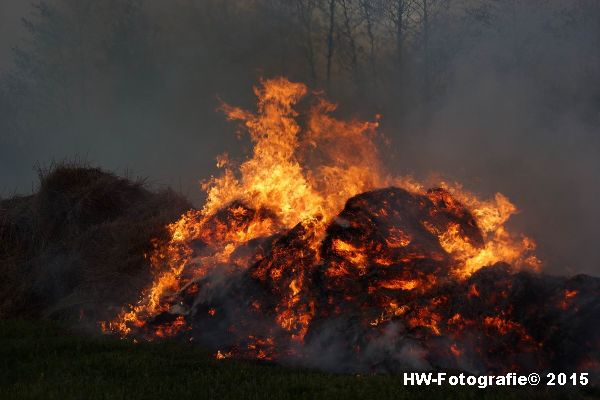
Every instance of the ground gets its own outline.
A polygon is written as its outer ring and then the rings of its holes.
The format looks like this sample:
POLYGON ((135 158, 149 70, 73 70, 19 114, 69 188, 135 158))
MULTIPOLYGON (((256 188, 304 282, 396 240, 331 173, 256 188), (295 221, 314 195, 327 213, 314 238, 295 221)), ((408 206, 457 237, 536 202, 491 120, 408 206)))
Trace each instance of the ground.
POLYGON ((191 344, 173 342, 135 343, 111 337, 98 337, 70 332, 56 324, 37 321, 3 320, 0 325, 0 398, 13 399, 159 399, 299 399, 439 399, 560 398, 600 398, 600 389, 590 389, 573 392, 481 389, 471 388, 409 388, 402 386, 402 375, 353 375, 335 374, 284 367, 255 362, 232 360, 216 360, 206 351, 191 344))

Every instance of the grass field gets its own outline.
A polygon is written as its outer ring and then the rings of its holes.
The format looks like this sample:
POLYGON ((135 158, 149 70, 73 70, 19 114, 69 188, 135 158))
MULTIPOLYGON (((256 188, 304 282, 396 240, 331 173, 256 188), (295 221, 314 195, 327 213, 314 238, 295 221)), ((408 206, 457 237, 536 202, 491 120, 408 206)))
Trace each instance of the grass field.
POLYGON ((600 391, 592 389, 566 392, 519 389, 487 389, 446 387, 438 388, 404 388, 401 375, 377 375, 361 376, 332 374, 236 360, 215 360, 205 351, 194 346, 181 343, 145 343, 137 344, 112 338, 94 338, 70 333, 56 325, 37 322, 17 321, 0 321, 0 399, 244 399, 459 399, 540 398, 600 398, 600 391))

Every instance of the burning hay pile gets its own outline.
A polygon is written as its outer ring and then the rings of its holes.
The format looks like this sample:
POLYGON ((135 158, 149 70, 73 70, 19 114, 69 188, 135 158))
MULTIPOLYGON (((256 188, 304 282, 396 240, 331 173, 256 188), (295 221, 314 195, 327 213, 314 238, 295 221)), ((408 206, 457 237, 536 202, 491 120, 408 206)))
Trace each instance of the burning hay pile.
MULTIPOLYGON (((488 371, 558 369, 575 370, 592 368, 598 357, 600 307, 596 298, 600 290, 600 279, 583 276, 571 278, 553 278, 530 272, 515 273, 510 265, 500 262, 480 269, 465 279, 453 275, 458 261, 442 247, 436 233, 456 223, 461 234, 475 246, 484 247, 482 235, 470 213, 443 190, 436 189, 419 196, 394 187, 361 194, 350 199, 343 210, 329 225, 317 252, 311 248, 314 224, 301 223, 285 233, 254 240, 237 249, 232 258, 248 264, 247 270, 225 265, 200 278, 180 276, 188 281, 179 291, 164 299, 170 308, 150 318, 131 333, 148 337, 179 335, 218 349, 217 357, 240 356, 303 364, 345 371, 451 368, 475 372, 488 371)), ((247 228, 261 214, 238 203, 225 208, 210 222, 216 226, 229 220, 239 229, 247 228)), ((200 258, 211 244, 196 241, 194 251, 200 258)))
POLYGON ((378 371, 445 368, 477 372, 496 372, 538 370, 598 371, 600 354, 600 279, 584 276, 561 278, 542 275, 533 240, 508 230, 505 223, 517 209, 501 193, 484 201, 455 185, 440 182, 430 190, 409 178, 390 176, 380 164, 376 144, 378 122, 344 121, 331 116, 336 107, 303 85, 281 78, 264 81, 256 90, 259 110, 255 113, 226 105, 222 107, 230 119, 242 122, 254 145, 252 157, 237 165, 224 154, 217 160, 224 173, 203 184, 208 196, 204 208, 196 210, 170 191, 154 193, 137 184, 93 168, 59 166, 43 173, 38 194, 0 201, 0 316, 28 316, 62 318, 78 323, 100 321, 103 331, 140 339, 179 337, 213 349, 217 358, 240 357, 311 366, 338 371, 378 371))
POLYGON ((124 308, 114 319, 102 323, 104 331, 153 340, 158 337, 179 336, 213 348, 217 358, 248 357, 343 371, 456 368, 473 372, 542 369, 591 370, 599 368, 600 332, 596 327, 600 317, 600 280, 592 277, 555 278, 542 275, 532 239, 509 232, 504 224, 517 209, 500 193, 490 200, 481 200, 457 186, 443 183, 429 190, 409 179, 389 176, 379 163, 375 141, 377 122, 341 121, 330 115, 335 106, 314 93, 315 101, 302 111, 309 89, 281 78, 265 81, 255 91, 258 98, 257 114, 227 105, 222 107, 230 119, 241 121, 254 143, 253 156, 237 166, 224 154, 217 164, 226 171, 205 184, 208 199, 202 210, 190 210, 169 226, 169 240, 155 241, 150 259, 153 269, 153 283, 143 290, 138 302, 124 308))

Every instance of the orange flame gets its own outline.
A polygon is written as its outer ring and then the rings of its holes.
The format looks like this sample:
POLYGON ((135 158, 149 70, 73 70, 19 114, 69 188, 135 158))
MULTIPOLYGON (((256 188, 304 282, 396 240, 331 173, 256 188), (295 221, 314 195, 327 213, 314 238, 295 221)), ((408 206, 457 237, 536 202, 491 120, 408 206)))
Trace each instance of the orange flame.
MULTIPOLYGON (((171 239, 165 242, 156 241, 150 259, 155 272, 154 281, 143 293, 139 302, 126 308, 112 321, 103 324, 103 329, 125 335, 144 325, 147 320, 171 307, 168 299, 192 281, 223 265, 248 268, 248 260, 235 254, 236 249, 253 239, 287 231, 299 224, 304 230, 303 237, 314 251, 314 263, 318 262, 320 244, 328 225, 339 212, 349 198, 366 191, 387 186, 397 186, 414 193, 425 194, 423 186, 406 177, 394 177, 385 172, 380 161, 375 140, 378 122, 344 121, 331 116, 337 107, 314 92, 315 103, 304 112, 299 112, 301 100, 306 99, 310 91, 304 84, 291 82, 282 77, 263 81, 254 91, 259 100, 256 113, 223 104, 222 109, 230 120, 240 121, 246 129, 253 144, 253 154, 236 169, 227 156, 219 156, 217 166, 224 169, 221 176, 212 178, 202 186, 208 196, 202 210, 190 210, 167 227, 171 239), (206 244, 206 250, 195 256, 192 245, 196 240, 206 244), (219 212, 228 206, 228 221, 222 221, 219 212)), ((533 253, 536 244, 528 237, 511 235, 504 225, 517 208, 500 192, 492 200, 481 200, 458 185, 441 182, 440 186, 452 194, 454 199, 441 198, 442 194, 428 194, 433 200, 446 202, 446 207, 458 209, 464 205, 471 212, 484 236, 484 246, 469 242, 454 223, 443 229, 425 226, 438 237, 442 248, 456 260, 453 273, 457 279, 465 279, 482 267, 504 260, 517 268, 526 267, 539 268, 540 263, 533 253)), ((314 303, 305 298, 305 276, 302 268, 288 271, 294 276, 287 285, 288 291, 277 310, 276 323, 302 342, 314 313, 314 303)), ((368 259, 365 248, 337 239, 331 244, 338 254, 360 270, 369 260, 384 266, 391 263, 383 256, 368 259)), ((426 327, 437 336, 441 334, 441 317, 425 308, 414 311, 408 320, 410 325, 426 327)), ((425 280, 408 279, 381 281, 381 287, 409 291, 435 284, 436 276, 427 276, 425 280)), ((409 313, 407 307, 392 303, 382 309, 381 316, 370 323, 374 326, 392 317, 409 313)), ((411 243, 412 237, 401 231, 392 229, 386 241, 390 248, 403 248, 411 243)), ((259 268, 255 275, 260 279, 279 279, 290 265, 271 269, 269 278, 259 268)), ((485 323, 503 332, 515 328, 504 321, 486 318, 485 323)), ((330 276, 343 276, 345 265, 333 263, 325 273, 330 276)), ((161 336, 178 332, 178 325, 171 330, 162 329, 161 336)), ((216 358, 226 358, 229 354, 218 351, 216 358)), ((269 357, 261 348, 260 358, 269 357)), ((475 287, 471 294, 478 295, 475 287)), ((216 315, 212 308, 208 314, 216 315)))

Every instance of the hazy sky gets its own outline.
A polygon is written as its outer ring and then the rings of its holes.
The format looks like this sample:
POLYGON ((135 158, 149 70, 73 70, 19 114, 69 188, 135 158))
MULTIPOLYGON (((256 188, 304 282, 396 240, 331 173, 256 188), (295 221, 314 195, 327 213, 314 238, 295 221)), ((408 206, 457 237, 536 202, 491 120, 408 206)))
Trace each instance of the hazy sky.
POLYGON ((30 2, 25 0, 0 0, 0 69, 4 69, 10 65, 11 55, 11 48, 20 37, 21 25, 21 19, 26 13, 30 5, 30 2))

